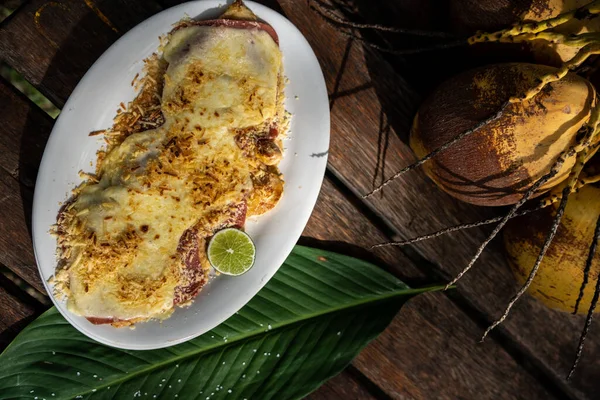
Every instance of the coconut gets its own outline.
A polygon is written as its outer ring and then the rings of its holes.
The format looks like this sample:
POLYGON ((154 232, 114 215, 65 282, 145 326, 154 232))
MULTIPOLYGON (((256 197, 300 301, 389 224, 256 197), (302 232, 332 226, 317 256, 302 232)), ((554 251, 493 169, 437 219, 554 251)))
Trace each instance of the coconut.
MULTIPOLYGON (((474 133, 462 139, 424 165, 425 172, 440 188, 460 200, 474 204, 488 206, 498 206, 516 203, 530 186, 548 172, 560 154, 574 144, 578 131, 589 118, 591 110, 595 103, 595 91, 590 82, 570 72, 563 79, 549 84, 530 100, 507 104, 498 118, 486 124, 474 133)), ((448 80, 435 90, 421 106, 414 120, 409 143, 417 157, 421 158, 450 140, 496 114, 511 96, 521 95, 538 84, 539 76, 557 71, 552 67, 521 63, 508 63, 487 66, 465 72, 448 80)), ((570 157, 562 166, 558 174, 540 187, 532 197, 538 196, 565 179, 574 164, 574 157, 570 157)))

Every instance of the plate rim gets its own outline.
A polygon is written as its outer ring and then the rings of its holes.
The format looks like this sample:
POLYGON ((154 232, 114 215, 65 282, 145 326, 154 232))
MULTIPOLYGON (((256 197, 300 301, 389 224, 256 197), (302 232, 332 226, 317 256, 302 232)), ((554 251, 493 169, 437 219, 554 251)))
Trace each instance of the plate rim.
MULTIPOLYGON (((55 141, 59 140, 57 132, 63 129, 61 122, 67 117, 65 113, 61 112, 55 121, 44 149, 35 184, 32 208, 32 225, 31 229, 33 249, 38 272, 44 286, 53 304, 69 324, 86 336, 98 342, 111 347, 133 350, 146 350, 163 348, 186 342, 210 330, 182 337, 176 340, 164 340, 164 343, 157 345, 127 345, 107 339, 84 328, 59 301, 55 296, 51 286, 42 269, 41 256, 37 237, 42 229, 45 235, 49 235, 50 226, 43 226, 38 215, 44 213, 42 195, 38 189, 41 181, 45 175, 44 170, 49 170, 48 164, 55 155, 48 152, 48 148, 55 141)), ((105 58, 109 58, 111 52, 123 42, 127 41, 133 32, 144 29, 144 25, 148 24, 152 21, 160 19, 171 13, 178 12, 184 17, 188 8, 197 3, 208 3, 202 13, 217 7, 221 7, 229 3, 217 0, 198 0, 184 3, 165 9, 142 21, 129 30, 108 47, 88 69, 77 84, 69 96, 62 109, 67 110, 77 103, 73 104, 79 93, 88 83, 95 70, 103 63, 105 58)), ((245 3, 262 19, 261 15, 266 13, 279 18, 286 23, 294 30, 294 37, 305 42, 310 51, 310 55, 316 60, 320 74, 319 78, 325 91, 326 98, 328 97, 326 84, 319 61, 310 44, 297 27, 283 15, 272 9, 256 2, 248 0, 245 3)), ((301 224, 306 227, 315 206, 323 185, 327 163, 331 131, 330 111, 328 107, 324 115, 326 128, 322 134, 326 133, 327 153, 321 157, 322 165, 319 169, 319 174, 315 180, 316 193, 312 198, 308 207, 310 212, 308 218, 301 224)), ((272 269, 259 283, 254 294, 238 308, 238 310, 245 306, 264 286, 281 267, 281 262, 277 267, 272 269)), ((297 238, 287 254, 286 258, 297 243, 297 238)), ((155 32, 156 37, 168 32, 155 32)), ((221 318, 221 323, 234 313, 221 318)), ((53 261, 55 271, 57 260, 53 261)), ((290 100, 287 94, 285 100, 290 100)))

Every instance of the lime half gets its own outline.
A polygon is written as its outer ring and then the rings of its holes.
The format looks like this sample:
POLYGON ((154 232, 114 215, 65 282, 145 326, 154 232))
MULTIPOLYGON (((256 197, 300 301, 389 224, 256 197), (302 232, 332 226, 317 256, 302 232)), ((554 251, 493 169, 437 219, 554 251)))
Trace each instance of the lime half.
POLYGON ((226 275, 237 276, 247 272, 254 264, 256 251, 255 246, 251 238, 244 232, 238 229, 232 228, 227 228, 217 232, 210 241, 207 250, 208 259, 211 265, 219 272, 226 275))

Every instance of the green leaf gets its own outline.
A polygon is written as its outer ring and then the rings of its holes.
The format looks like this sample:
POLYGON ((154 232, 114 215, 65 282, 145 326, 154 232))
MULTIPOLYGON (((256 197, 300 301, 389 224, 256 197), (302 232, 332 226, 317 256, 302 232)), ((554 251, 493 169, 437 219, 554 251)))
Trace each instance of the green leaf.
POLYGON ((133 351, 111 348, 100 344, 77 332, 54 308, 46 312, 24 330, 0 356, 0 399, 28 398, 42 400, 73 398, 111 399, 116 398, 245 399, 278 400, 302 398, 345 367, 367 343, 384 330, 404 302, 415 294, 440 288, 413 289, 374 265, 350 257, 297 245, 282 267, 261 291, 235 315, 211 331, 193 340, 170 348, 148 351, 133 351))

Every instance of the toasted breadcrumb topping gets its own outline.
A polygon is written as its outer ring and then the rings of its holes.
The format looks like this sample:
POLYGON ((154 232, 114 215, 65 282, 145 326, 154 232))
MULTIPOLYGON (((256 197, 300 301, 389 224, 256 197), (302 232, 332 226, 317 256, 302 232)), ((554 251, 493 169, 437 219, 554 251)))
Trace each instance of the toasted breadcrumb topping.
POLYGON ((188 305, 209 277, 210 266, 205 255, 206 242, 215 231, 226 226, 242 226, 246 217, 265 213, 275 206, 283 193, 283 180, 277 166, 282 154, 281 140, 288 131, 290 116, 284 109, 284 79, 281 68, 281 54, 269 35, 261 31, 234 29, 206 26, 187 26, 171 34, 162 54, 154 54, 146 60, 143 73, 131 82, 139 88, 137 98, 117 110, 113 126, 102 133, 107 146, 98 152, 95 174, 81 173, 84 180, 61 209, 53 233, 57 235, 59 267, 51 282, 58 297, 67 297, 69 310, 77 314, 121 327, 154 318, 167 318, 176 305, 188 305), (234 56, 243 57, 239 67, 222 69, 234 56), (244 59, 244 51, 257 53, 244 59))

